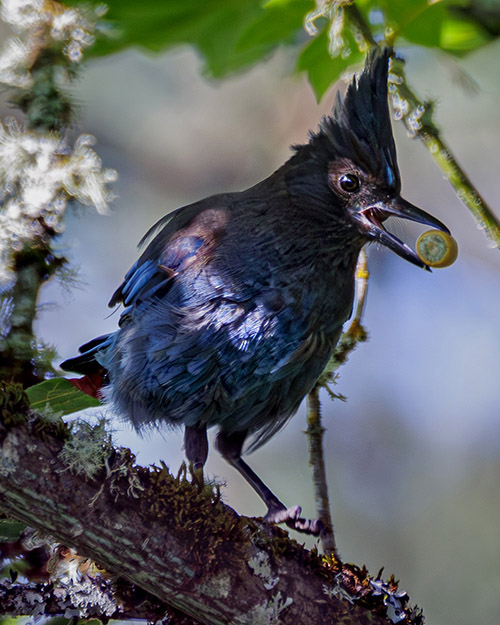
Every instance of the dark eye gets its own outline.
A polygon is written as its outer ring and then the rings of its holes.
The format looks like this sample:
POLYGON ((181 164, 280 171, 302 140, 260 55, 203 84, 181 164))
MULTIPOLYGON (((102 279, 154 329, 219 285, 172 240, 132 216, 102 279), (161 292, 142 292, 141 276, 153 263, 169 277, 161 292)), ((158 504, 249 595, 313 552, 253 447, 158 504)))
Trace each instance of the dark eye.
POLYGON ((359 190, 360 186, 360 181, 358 176, 354 174, 344 174, 339 177, 338 182, 342 190, 349 192, 355 192, 359 190))

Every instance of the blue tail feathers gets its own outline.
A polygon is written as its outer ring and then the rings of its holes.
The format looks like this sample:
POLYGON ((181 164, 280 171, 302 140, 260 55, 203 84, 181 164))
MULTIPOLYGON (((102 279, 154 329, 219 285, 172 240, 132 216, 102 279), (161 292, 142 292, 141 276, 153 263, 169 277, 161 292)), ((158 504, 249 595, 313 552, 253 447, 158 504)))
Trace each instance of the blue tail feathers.
POLYGON ((80 355, 66 360, 59 366, 64 370, 88 375, 99 372, 102 372, 104 368, 100 362, 96 358, 97 353, 109 346, 115 333, 99 336, 79 347, 80 355))

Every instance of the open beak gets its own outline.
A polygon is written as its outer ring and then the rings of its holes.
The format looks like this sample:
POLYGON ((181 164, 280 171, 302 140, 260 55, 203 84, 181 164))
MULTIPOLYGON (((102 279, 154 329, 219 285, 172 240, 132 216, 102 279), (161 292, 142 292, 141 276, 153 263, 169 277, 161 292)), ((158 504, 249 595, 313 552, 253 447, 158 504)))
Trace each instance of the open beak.
POLYGON ((397 197, 386 202, 381 201, 354 213, 352 215, 365 236, 378 242, 387 247, 406 260, 420 267, 430 271, 429 267, 418 257, 415 251, 391 233, 387 232, 382 224, 384 220, 391 216, 402 218, 428 225, 450 234, 449 229, 439 220, 400 197, 397 197))

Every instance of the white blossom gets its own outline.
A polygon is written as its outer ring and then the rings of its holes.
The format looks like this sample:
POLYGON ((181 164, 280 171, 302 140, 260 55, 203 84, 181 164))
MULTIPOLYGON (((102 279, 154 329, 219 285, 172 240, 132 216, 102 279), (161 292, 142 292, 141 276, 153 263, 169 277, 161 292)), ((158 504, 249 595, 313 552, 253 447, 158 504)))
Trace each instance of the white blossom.
MULTIPOLYGON (((12 261, 16 251, 47 241, 52 235, 62 232, 64 227, 63 219, 68 201, 73 200, 95 208, 100 213, 106 212, 112 195, 108 187, 116 178, 116 172, 103 168, 100 159, 92 148, 95 138, 85 134, 77 139, 72 150, 65 144, 58 133, 39 133, 19 127, 14 120, 0 124, 0 294, 12 278, 12 261)), ((0 53, 0 81, 8 85, 28 90, 34 85, 31 70, 44 50, 62 50, 67 65, 80 62, 85 49, 94 43, 97 23, 107 9, 102 4, 97 9, 68 7, 55 0, 0 0, 0 16, 9 24, 16 35, 8 40, 0 53)))
POLYGON ((101 160, 91 146, 96 142, 95 137, 86 134, 80 136, 76 141, 72 153, 62 169, 61 182, 62 186, 68 195, 73 197, 83 204, 93 206, 100 213, 105 213, 108 207, 108 203, 113 197, 107 189, 105 184, 116 181, 117 175, 114 170, 103 170, 101 160))
POLYGON ((2 0, 1 15, 2 19, 13 26, 17 30, 26 30, 40 25, 43 19, 45 0, 2 0))
POLYGON ((12 37, 6 43, 0 55, 0 81, 11 86, 25 88, 30 87, 32 80, 31 74, 27 69, 30 63, 31 53, 30 48, 19 37, 12 37))
POLYGON ((10 24, 12 28, 19 36, 8 39, 0 53, 0 81, 12 86, 26 88, 32 83, 29 69, 40 52, 55 43, 63 43, 63 53, 71 63, 81 62, 84 50, 93 44, 95 40, 96 24, 106 11, 105 5, 100 5, 93 10, 86 8, 80 9, 66 6, 54 0, 1 0, 0 14, 4 21, 10 24))
POLYGON ((57 134, 40 134, 24 130, 12 120, 0 127, 0 284, 10 281, 12 252, 21 249, 26 245, 44 239, 48 233, 61 233, 64 228, 63 219, 68 200, 76 200, 83 204, 93 206, 100 214, 107 211, 109 201, 114 197, 107 186, 116 179, 116 171, 103 168, 101 160, 92 148, 95 138, 89 135, 81 135, 75 142, 73 149, 69 151, 57 134))

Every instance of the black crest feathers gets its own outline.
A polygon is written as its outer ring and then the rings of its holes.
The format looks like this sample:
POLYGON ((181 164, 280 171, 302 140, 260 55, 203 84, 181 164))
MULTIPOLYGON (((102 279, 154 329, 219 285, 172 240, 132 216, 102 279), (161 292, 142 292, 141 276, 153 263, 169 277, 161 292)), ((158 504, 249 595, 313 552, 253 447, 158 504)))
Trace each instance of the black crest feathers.
POLYGON ((373 48, 367 58, 364 70, 358 77, 354 77, 348 87, 344 96, 338 94, 331 114, 323 119, 318 133, 312 136, 310 144, 312 149, 328 153, 321 156, 330 159, 337 157, 347 157, 371 174, 384 181, 389 189, 400 192, 400 178, 397 164, 395 143, 393 137, 389 110, 387 85, 389 58, 392 51, 388 48, 373 48))

